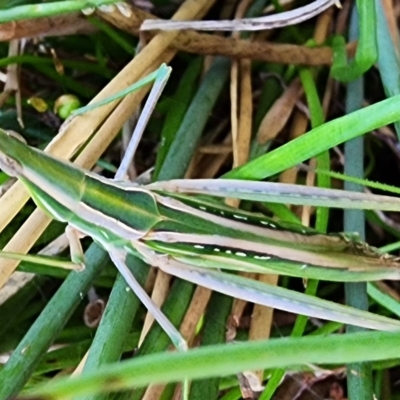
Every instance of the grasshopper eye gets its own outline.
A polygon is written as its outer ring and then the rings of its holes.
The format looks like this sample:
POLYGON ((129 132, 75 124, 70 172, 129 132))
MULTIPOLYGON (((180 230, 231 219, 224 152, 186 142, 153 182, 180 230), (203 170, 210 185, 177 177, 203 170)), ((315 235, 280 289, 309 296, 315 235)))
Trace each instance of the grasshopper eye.
POLYGON ((1 152, 0 153, 0 169, 4 171, 7 175, 17 177, 21 175, 22 173, 22 165, 17 161, 13 159, 5 154, 1 152))

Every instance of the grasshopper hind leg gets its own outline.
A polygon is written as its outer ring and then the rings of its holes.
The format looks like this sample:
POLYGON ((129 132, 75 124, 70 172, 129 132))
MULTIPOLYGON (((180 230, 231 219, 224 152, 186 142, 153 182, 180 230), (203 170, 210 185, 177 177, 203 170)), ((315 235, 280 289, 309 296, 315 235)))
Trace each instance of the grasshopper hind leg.
MULTIPOLYGON (((124 278, 129 286, 140 300, 145 306, 169 337, 176 348, 180 351, 188 351, 188 346, 185 340, 180 333, 162 312, 160 309, 147 294, 138 282, 129 269, 125 262, 127 253, 114 250, 116 251, 109 251, 110 258, 116 266, 121 274, 124 278)), ((183 400, 187 400, 189 391, 189 383, 186 379, 183 383, 183 400)))
POLYGON ((188 348, 187 344, 180 333, 164 315, 159 308, 147 294, 135 278, 125 263, 126 253, 117 251, 110 251, 109 254, 111 259, 118 269, 122 276, 123 276, 127 283, 134 292, 164 330, 170 338, 176 348, 181 351, 186 351, 188 348))

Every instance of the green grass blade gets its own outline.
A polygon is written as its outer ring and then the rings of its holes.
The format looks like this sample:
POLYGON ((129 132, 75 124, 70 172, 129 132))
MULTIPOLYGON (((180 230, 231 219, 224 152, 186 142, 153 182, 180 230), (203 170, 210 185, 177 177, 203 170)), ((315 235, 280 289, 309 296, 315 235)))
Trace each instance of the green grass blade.
MULTIPOLYGON (((124 344, 126 341, 131 330, 132 322, 141 303, 134 293, 127 291, 127 284, 122 276, 118 274, 117 278, 112 291, 99 326, 94 337, 82 374, 86 374, 95 371, 101 365, 118 361, 122 353, 124 344)), ((128 257, 127 263, 135 277, 142 286, 144 285, 148 274, 148 267, 144 262, 139 259, 132 257, 128 257)))
MULTIPOLYGON (((378 55, 378 63, 379 71, 385 93, 387 97, 394 96, 400 94, 400 86, 398 78, 400 71, 400 61, 396 50, 396 46, 393 41, 386 17, 383 8, 382 1, 375 1, 377 16, 376 32, 379 50, 378 55)), ((397 137, 400 138, 400 126, 399 122, 394 123, 397 134, 397 137)), ((372 27, 368 28, 372 31, 372 27)))
POLYGON ((21 314, 26 308, 37 294, 42 290, 44 285, 48 282, 48 277, 40 276, 35 277, 28 283, 13 295, 0 305, 0 342, 5 342, 7 331, 20 321, 21 314))
POLYGON ((367 289, 368 295, 377 303, 381 305, 395 315, 400 316, 400 304, 398 300, 385 291, 380 288, 377 283, 367 283, 367 289))
POLYGON ((86 106, 73 111, 71 114, 73 116, 77 116, 99 107, 103 105, 108 104, 113 101, 120 99, 124 97, 130 93, 139 89, 153 82, 158 78, 162 79, 162 77, 168 76, 170 72, 170 67, 168 67, 163 63, 158 69, 145 77, 139 81, 131 85, 125 89, 103 100, 98 102, 92 103, 86 106))
MULTIPOLYGON (((324 114, 321 102, 320 102, 317 90, 311 71, 304 68, 300 70, 300 76, 305 92, 310 111, 311 121, 311 126, 315 128, 322 125, 324 122, 324 114)), ((317 218, 316 225, 316 229, 320 232, 325 232, 326 234, 329 216, 329 209, 326 207, 318 207, 316 214, 317 218)), ((329 169, 330 165, 330 157, 328 151, 324 151, 316 156, 318 168, 325 169, 329 169)), ((329 176, 318 176, 317 181, 318 187, 325 188, 331 188, 331 181, 329 176)))
MULTIPOLYGON (((73 70, 77 70, 98 75, 111 80, 114 75, 111 70, 105 67, 91 62, 72 60, 62 59, 62 63, 64 67, 69 68, 73 70)), ((48 57, 34 56, 26 54, 22 55, 6 57, 0 59, 0 67, 5 67, 12 64, 25 65, 38 65, 42 64, 50 66, 54 66, 54 60, 48 57)))
POLYGON ((382 101, 370 106, 342 117, 328 122, 321 126, 311 130, 311 131, 271 152, 229 172, 221 177, 227 179, 244 179, 261 180, 298 164, 326 150, 385 125, 398 121, 400 118, 400 95, 382 101))
POLYGON ((204 128, 208 120, 214 106, 228 77, 230 60, 222 57, 216 57, 211 67, 204 77, 199 88, 192 102, 187 111, 185 116, 165 159, 165 162, 170 168, 162 168, 158 176, 158 180, 165 180, 183 177, 185 173, 204 128))
POLYGON ((108 36, 112 39, 112 41, 120 47, 127 53, 134 57, 135 54, 135 48, 131 40, 128 41, 122 34, 108 24, 97 18, 93 17, 88 17, 87 20, 97 28, 102 31, 108 36))
MULTIPOLYGON (((349 398, 356 400, 360 400, 373 397, 372 382, 372 375, 371 366, 367 363, 357 363, 346 365, 347 375, 347 385, 349 398)), ((364 141, 362 136, 346 142, 344 147, 345 151, 345 158, 344 173, 350 175, 360 178, 364 177, 364 141)), ((345 294, 346 304, 352 307, 367 311, 369 307, 367 292, 367 284, 364 282, 357 282, 353 283, 345 283, 345 294)), ((346 103, 346 112, 349 113, 357 110, 362 107, 364 96, 364 87, 362 79, 351 81, 347 86, 346 103)), ((348 232, 358 232, 361 240, 365 240, 365 225, 364 212, 361 210, 344 210, 344 230, 348 232)), ((354 40, 361 39, 362 31, 358 34, 358 25, 359 23, 355 9, 353 8, 350 24, 349 40, 354 40)), ((357 192, 363 192, 363 187, 355 183, 349 182, 345 182, 345 189, 357 192)), ((363 328, 348 325, 345 332, 356 332, 364 329, 363 328)), ((374 36, 375 34, 374 28, 375 23, 367 28, 374 36)), ((360 20, 361 25, 367 22, 360 20)), ((374 4, 370 3, 374 9, 374 4)), ((360 28, 365 30, 365 26, 360 28)))
POLYGON ((39 18, 82 10, 82 8, 95 7, 102 5, 116 3, 118 0, 91 0, 83 2, 80 0, 69 0, 67 1, 51 2, 42 4, 24 5, 14 7, 7 9, 3 9, 0 15, 0 23, 15 21, 30 18, 39 18))
MULTIPOLYGON (((233 302, 232 298, 216 292, 213 293, 209 302, 205 316, 204 327, 204 331, 202 337, 202 346, 208 346, 226 342, 225 341, 227 320, 231 312, 233 302)), ((218 398, 219 390, 219 380, 217 376, 213 379, 201 380, 196 380, 191 384, 190 395, 190 400, 215 400, 218 398)))
POLYGON ((196 82, 199 78, 203 62, 202 58, 196 58, 187 68, 180 81, 177 90, 169 101, 169 108, 166 114, 165 122, 161 134, 161 144, 157 156, 155 168, 152 179, 157 180, 160 172, 164 164, 165 157, 167 155, 171 145, 174 141, 176 133, 180 131, 179 130, 187 110, 191 102, 196 89, 196 82))
POLYGON ((89 375, 75 378, 62 378, 44 386, 29 390, 24 398, 28 399, 38 395, 47 400, 57 399, 67 395, 72 396, 138 387, 142 387, 154 383, 180 381, 184 375, 189 379, 198 379, 216 376, 225 376, 247 370, 286 367, 298 364, 336 364, 341 365, 345 363, 391 359, 397 354, 400 347, 400 334, 396 332, 359 332, 346 335, 316 336, 297 338, 271 339, 266 341, 256 341, 237 344, 211 346, 190 350, 187 354, 177 353, 165 353, 143 357, 104 367, 89 375))
POLYGON ((348 64, 346 59, 345 40, 341 37, 334 39, 334 60, 331 71, 332 76, 336 79, 346 82, 354 80, 358 78, 374 65, 378 57, 378 50, 376 34, 374 27, 376 26, 376 13, 375 6, 376 2, 372 1, 356 0, 357 10, 359 22, 360 27, 360 31, 358 39, 358 44, 355 59, 348 64))

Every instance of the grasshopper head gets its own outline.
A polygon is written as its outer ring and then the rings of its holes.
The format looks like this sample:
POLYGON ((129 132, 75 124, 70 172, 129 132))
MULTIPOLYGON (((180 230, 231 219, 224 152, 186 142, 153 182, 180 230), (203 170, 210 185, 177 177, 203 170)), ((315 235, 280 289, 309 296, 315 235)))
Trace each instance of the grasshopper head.
POLYGON ((0 129, 0 168, 4 170, 9 175, 18 177, 32 195, 37 195, 38 191, 43 191, 47 193, 53 193, 53 197, 59 199, 65 195, 75 200, 80 199, 83 186, 82 184, 85 180, 85 172, 72 164, 58 159, 46 153, 27 145, 17 138, 15 134, 0 129), (59 184, 62 179, 63 185, 59 184))
POLYGON ((22 166, 17 157, 18 151, 14 151, 18 148, 18 144, 23 145, 26 143, 23 137, 17 133, 13 131, 7 131, 0 129, 0 168, 10 176, 20 176, 22 172, 22 166))

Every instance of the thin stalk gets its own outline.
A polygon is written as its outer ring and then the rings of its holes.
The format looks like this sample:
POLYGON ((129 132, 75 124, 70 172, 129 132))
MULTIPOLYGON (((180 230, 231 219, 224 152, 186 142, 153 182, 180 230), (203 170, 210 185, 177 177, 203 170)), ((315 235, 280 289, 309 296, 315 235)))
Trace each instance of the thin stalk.
MULTIPOLYGON (((361 362, 347 365, 347 376, 348 396, 350 400, 373 399, 372 371, 369 364, 361 362)), ((345 143, 345 163, 344 170, 345 174, 362 178, 364 173, 363 159, 364 161, 363 138, 359 137, 345 143)), ((368 310, 368 304, 367 285, 364 281, 357 283, 345 283, 345 296, 347 305, 364 310, 368 310)), ((351 82, 347 85, 346 106, 346 112, 350 113, 362 107, 364 95, 364 87, 362 78, 351 82)), ((361 210, 344 210, 344 230, 350 232, 358 232, 361 240, 365 240, 365 229, 364 212, 361 210)), ((358 34, 358 16, 356 8, 353 8, 350 25, 349 40, 357 40, 358 34)), ((363 190, 363 186, 350 182, 345 182, 344 186, 346 190, 350 190, 360 192, 363 190)), ((364 329, 348 325, 345 332, 351 333, 364 329)), ((376 27, 370 27, 372 30, 376 27)))

